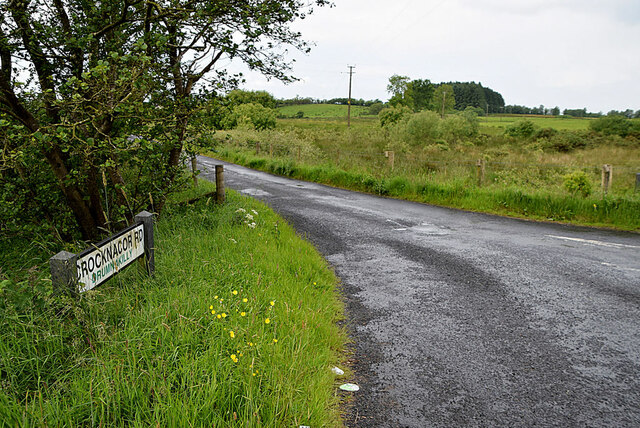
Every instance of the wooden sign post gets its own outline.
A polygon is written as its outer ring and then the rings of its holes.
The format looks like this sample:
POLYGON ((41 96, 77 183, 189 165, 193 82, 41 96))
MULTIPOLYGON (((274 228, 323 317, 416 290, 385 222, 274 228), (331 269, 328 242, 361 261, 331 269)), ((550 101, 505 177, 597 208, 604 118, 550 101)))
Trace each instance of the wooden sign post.
POLYGON ((155 270, 154 243, 153 228, 153 216, 145 210, 135 216, 135 223, 131 226, 104 240, 79 254, 75 254, 63 251, 50 258, 50 268, 53 287, 57 290, 70 290, 73 295, 92 289, 106 281, 136 260, 142 258, 147 272, 153 277, 155 270))

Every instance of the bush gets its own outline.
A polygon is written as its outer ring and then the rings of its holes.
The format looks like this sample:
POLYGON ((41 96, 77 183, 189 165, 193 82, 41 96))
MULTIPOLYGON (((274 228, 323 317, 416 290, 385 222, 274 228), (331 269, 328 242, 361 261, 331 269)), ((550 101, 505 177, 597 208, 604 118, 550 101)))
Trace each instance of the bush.
POLYGON ((369 112, 367 112, 371 115, 377 115, 383 110, 384 106, 384 104, 380 102, 379 102, 372 104, 369 108, 369 112))
POLYGON ((573 132, 562 132, 564 133, 559 133, 550 139, 546 146, 554 150, 561 152, 569 152, 575 149, 579 149, 587 147, 588 143, 586 136, 573 132))
POLYGON ((381 110, 378 115, 381 127, 388 127, 396 124, 400 122, 408 119, 411 114, 411 109, 405 106, 401 106, 397 107, 386 108, 381 110))
POLYGON ((516 122, 512 125, 506 128, 505 133, 506 135, 517 138, 529 138, 533 136, 536 132, 538 128, 533 122, 527 119, 525 119, 516 122))
POLYGON ((239 127, 261 130, 272 129, 276 127, 276 114, 274 110, 255 103, 249 103, 247 104, 241 104, 234 107, 233 110, 229 111, 225 117, 221 122, 222 127, 225 129, 231 129, 239 127))
POLYGON ((466 116, 458 115, 454 115, 446 117, 438 123, 438 136, 443 139, 444 139, 450 143, 455 143, 463 139, 475 136, 478 131, 477 116, 471 116, 467 114, 466 116))
POLYGON ((564 187, 571 193, 575 195, 580 194, 584 197, 589 196, 592 192, 592 186, 588 176, 584 171, 576 171, 569 174, 564 177, 564 187))
POLYGON ((405 131, 407 140, 413 144, 417 144, 424 143, 437 137, 438 135, 438 124, 440 121, 439 115, 432 111, 424 111, 419 113, 413 114, 406 124, 405 131))
POLYGON ((622 116, 616 115, 609 115, 607 116, 601 117, 590 122, 590 127, 593 131, 601 133, 605 135, 617 135, 623 137, 629 135, 632 131, 633 126, 632 121, 622 116))

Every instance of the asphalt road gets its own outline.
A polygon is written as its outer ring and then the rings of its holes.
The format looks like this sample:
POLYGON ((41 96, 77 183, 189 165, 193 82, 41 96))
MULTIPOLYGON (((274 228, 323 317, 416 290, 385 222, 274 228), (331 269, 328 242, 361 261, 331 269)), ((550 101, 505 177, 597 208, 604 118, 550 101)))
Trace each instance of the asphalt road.
MULTIPOLYGON (((346 420, 348 427, 514 427, 518 426, 599 427, 640 426, 640 235, 502 218, 373 196, 282 178, 225 163, 226 186, 266 202, 320 249, 342 280, 349 325, 354 343, 355 382, 361 385, 346 420)), ((212 177, 213 164, 222 162, 200 157, 205 177, 212 177)))

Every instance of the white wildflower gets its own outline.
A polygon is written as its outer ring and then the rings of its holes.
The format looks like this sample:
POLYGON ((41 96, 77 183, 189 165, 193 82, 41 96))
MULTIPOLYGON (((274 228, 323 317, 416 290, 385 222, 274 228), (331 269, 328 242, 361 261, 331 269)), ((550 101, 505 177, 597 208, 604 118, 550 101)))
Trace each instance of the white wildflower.
POLYGON ((229 241, 234 242, 232 243, 237 244, 237 241, 234 239, 233 238, 229 238, 229 241))
POLYGON ((256 210, 252 209, 251 212, 256 215, 258 215, 258 212, 256 210))
POLYGON ((255 218, 250 214, 246 214, 245 217, 248 220, 252 220, 255 218))
POLYGON ((256 223, 254 222, 250 223, 249 222, 248 227, 249 227, 253 229, 255 229, 256 225, 256 223))
POLYGON ((245 209, 241 208, 238 209, 234 212, 239 213, 245 213, 246 211, 245 209))

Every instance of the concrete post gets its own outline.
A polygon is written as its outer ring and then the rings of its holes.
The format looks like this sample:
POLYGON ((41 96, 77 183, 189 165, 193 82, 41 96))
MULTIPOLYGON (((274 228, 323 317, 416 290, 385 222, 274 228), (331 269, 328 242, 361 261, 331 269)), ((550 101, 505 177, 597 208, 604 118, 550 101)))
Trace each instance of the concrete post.
POLYGON ((50 258, 50 270, 53 287, 56 293, 60 293, 71 292, 72 296, 78 294, 77 282, 78 278, 77 273, 77 255, 66 251, 61 251, 50 258))
POLYGON ((636 192, 640 191, 640 173, 636 173, 636 179, 635 188, 635 192, 636 192))
POLYGON ((154 226, 153 215, 145 210, 136 215, 134 219, 137 222, 142 222, 144 226, 144 247, 145 255, 144 259, 146 270, 150 276, 154 276, 155 272, 154 237, 154 226))

